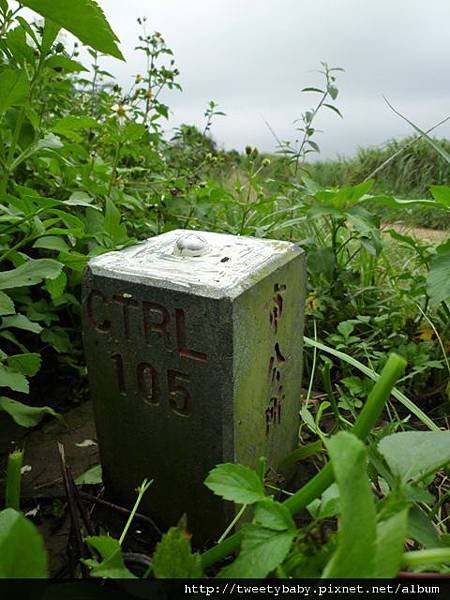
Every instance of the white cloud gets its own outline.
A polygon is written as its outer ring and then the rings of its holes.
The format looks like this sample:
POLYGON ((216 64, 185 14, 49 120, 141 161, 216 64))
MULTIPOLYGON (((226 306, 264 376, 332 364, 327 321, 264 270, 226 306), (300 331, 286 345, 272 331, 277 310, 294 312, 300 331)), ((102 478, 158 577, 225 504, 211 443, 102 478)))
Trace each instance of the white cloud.
MULTIPOLYGON (((445 0, 430 0, 426 3, 415 0, 348 0, 208 0, 126 0, 99 0, 121 42, 128 63, 107 59, 104 64, 127 86, 133 75, 143 70, 143 62, 133 50, 139 31, 136 18, 146 15, 148 28, 160 31, 173 49, 181 72, 182 94, 174 92, 166 98, 173 111, 172 125, 187 122, 201 123, 206 103, 211 99, 217 101, 228 116, 217 120, 213 130, 216 139, 228 148, 243 148, 248 142, 268 151, 274 149, 274 140, 264 123, 264 118, 268 120, 281 138, 293 137, 292 121, 308 106, 313 97, 298 93, 302 87, 319 81, 313 71, 324 59, 331 65, 344 67, 346 71, 339 79, 340 95, 337 102, 346 118, 342 121, 332 114, 322 116, 318 126, 324 131, 319 140, 325 157, 340 153, 350 154, 358 145, 378 144, 391 137, 410 133, 409 127, 391 113, 382 99, 382 94, 388 96, 398 108, 423 127, 429 127, 450 112, 450 47, 447 43, 447 25, 450 20, 450 4, 445 0)), ((439 129, 439 135, 450 134, 450 127, 439 129)))

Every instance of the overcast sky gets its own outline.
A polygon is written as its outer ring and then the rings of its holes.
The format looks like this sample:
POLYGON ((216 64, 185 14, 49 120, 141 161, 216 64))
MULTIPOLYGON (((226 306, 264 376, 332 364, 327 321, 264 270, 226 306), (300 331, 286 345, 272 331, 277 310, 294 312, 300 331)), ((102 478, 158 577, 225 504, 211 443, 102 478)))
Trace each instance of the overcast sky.
MULTIPOLYGON (((314 95, 300 94, 301 87, 320 83, 319 76, 313 72, 324 61, 346 69, 337 79, 340 92, 337 103, 344 116, 343 121, 333 113, 323 113, 317 124, 323 131, 319 140, 323 158, 353 154, 359 145, 379 145, 390 137, 408 134, 411 129, 389 110, 382 97, 383 93, 401 111, 423 128, 428 128, 450 113, 450 0, 219 0, 99 0, 121 44, 127 63, 107 58, 105 65, 116 74, 122 84, 129 84, 134 74, 144 71, 142 59, 134 50, 139 29, 136 18, 147 15, 149 29, 160 31, 174 52, 184 93, 172 92, 166 99, 172 110, 170 127, 183 122, 201 124, 206 103, 213 98, 228 115, 218 118, 213 127, 213 136, 223 147, 241 150, 249 143, 269 152, 275 148, 275 140, 263 121, 267 120, 281 139, 292 139, 295 134, 292 121, 311 104, 314 95)), ((442 126, 436 133, 442 136, 450 135, 450 126, 442 126)))

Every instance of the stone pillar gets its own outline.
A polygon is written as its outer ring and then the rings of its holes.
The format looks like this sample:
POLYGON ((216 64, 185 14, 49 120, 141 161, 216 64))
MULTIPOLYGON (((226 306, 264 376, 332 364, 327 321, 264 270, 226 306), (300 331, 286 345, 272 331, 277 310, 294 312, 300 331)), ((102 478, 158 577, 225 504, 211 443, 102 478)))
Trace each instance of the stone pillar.
POLYGON ((260 456, 267 456, 269 468, 276 470, 280 462, 296 445, 299 421, 305 282, 305 261, 303 252, 292 243, 205 232, 175 230, 152 238, 138 245, 91 259, 84 277, 83 292, 83 314, 84 342, 105 484, 110 495, 122 504, 131 505, 135 498, 135 489, 145 477, 155 479, 141 507, 166 527, 174 525, 185 512, 188 517, 188 525, 197 541, 220 534, 233 514, 233 508, 213 495, 203 484, 209 470, 219 463, 236 462, 255 467, 260 456))

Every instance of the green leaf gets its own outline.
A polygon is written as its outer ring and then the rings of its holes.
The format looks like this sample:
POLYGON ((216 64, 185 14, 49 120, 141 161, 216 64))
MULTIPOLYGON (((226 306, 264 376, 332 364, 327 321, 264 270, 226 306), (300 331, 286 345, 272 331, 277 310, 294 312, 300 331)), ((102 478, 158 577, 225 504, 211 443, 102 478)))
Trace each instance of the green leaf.
POLYGON ((444 207, 450 209, 450 186, 440 185, 431 185, 431 192, 436 201, 444 207))
POLYGON ((60 30, 60 27, 52 21, 48 19, 45 19, 44 27, 40 47, 41 53, 44 57, 50 52, 51 48, 57 37, 60 30))
POLYGON ((99 562, 91 559, 82 561, 91 568, 90 574, 92 577, 126 579, 132 579, 136 578, 125 566, 119 541, 109 536, 92 536, 85 539, 86 543, 93 548, 100 554, 103 561, 99 562))
POLYGON ((340 497, 340 511, 339 528, 337 536, 337 549, 324 570, 323 577, 334 578, 359 578, 372 577, 375 569, 374 558, 376 545, 376 512, 367 471, 367 455, 365 446, 356 436, 347 432, 341 432, 329 439, 327 444, 340 497))
POLYGON ((5 293, 4 292, 0 292, 0 316, 11 314, 15 313, 15 309, 13 300, 5 293))
POLYGON ((405 540, 407 535, 408 517, 408 509, 406 508, 384 521, 380 522, 377 527, 376 551, 375 556, 375 566, 374 571, 371 577, 376 578, 394 578, 399 571, 402 563, 405 540))
POLYGON ((85 485, 83 484, 92 485, 96 485, 102 483, 102 468, 100 464, 95 465, 79 476, 75 481, 75 485, 85 485))
POLYGON ((436 305, 450 298, 450 243, 446 243, 437 248, 437 253, 432 260, 430 270, 427 277, 427 291, 432 305, 436 305))
POLYGON ((29 406, 9 398, 2 396, 0 399, 0 409, 3 410, 9 414, 17 424, 23 427, 32 427, 38 424, 46 414, 48 414, 62 421, 62 416, 57 414, 52 408, 46 406, 42 407, 35 407, 29 406))
POLYGON ((233 563, 225 567, 219 572, 218 577, 229 578, 264 578, 284 561, 290 549, 293 540, 296 534, 296 530, 281 531, 277 531, 256 525, 250 524, 243 527, 243 539, 240 553, 233 563))
POLYGON ((123 60, 123 56, 117 46, 118 39, 109 25, 102 10, 94 0, 73 0, 69 3, 50 0, 23 0, 22 4, 30 8, 39 14, 53 21, 76 36, 81 41, 95 50, 123 60))
POLYGON ((450 431, 435 431, 431 432, 413 431, 406 431, 392 434, 383 438, 378 445, 378 449, 385 459, 393 473, 399 476, 405 482, 411 480, 419 480, 429 474, 436 472, 450 463, 450 431))
POLYGON ((153 558, 153 572, 156 578, 196 578, 201 577, 202 571, 200 555, 197 553, 193 554, 191 549, 190 536, 181 527, 172 527, 168 531, 157 545, 153 558))
POLYGON ((337 484, 332 484, 322 495, 320 499, 316 499, 307 506, 307 509, 314 519, 324 519, 333 517, 339 513, 340 509, 340 503, 339 490, 337 484))
POLYGON ((408 517, 408 535, 418 542, 426 548, 436 548, 441 547, 445 544, 440 540, 437 530, 427 514, 418 506, 414 505, 410 509, 408 517))
POLYGON ((266 528, 278 531, 291 530, 295 530, 295 524, 289 510, 282 504, 273 500, 272 498, 266 498, 266 499, 257 503, 255 510, 254 521, 266 528))
POLYGON ((45 285, 45 286, 51 297, 53 301, 61 297, 66 287, 67 283, 67 277, 64 271, 61 272, 56 278, 52 279, 47 279, 45 285))
POLYGON ((211 471, 205 481, 205 485, 215 493, 225 499, 241 504, 251 504, 265 499, 265 495, 263 483, 255 471, 249 468, 239 464, 226 463, 217 466, 211 471))
POLYGON ((15 269, 7 271, 0 272, 0 290, 17 288, 32 285, 39 283, 46 278, 52 279, 58 276, 62 268, 62 264, 52 259, 31 259, 26 262, 15 269))
POLYGON ((7 68, 0 71, 0 115, 2 114, 12 106, 22 104, 27 100, 29 89, 29 83, 25 71, 17 69, 7 68))
POLYGON ((14 328, 29 331, 35 333, 41 333, 43 328, 37 323, 32 321, 22 314, 16 314, 14 315, 2 317, 1 329, 14 328))
POLYGON ((7 362, 8 366, 12 369, 27 376, 33 376, 39 371, 41 364, 41 358, 40 354, 36 353, 25 353, 23 354, 12 355, 8 357, 7 362))
POLYGON ((69 250, 69 246, 61 236, 44 236, 39 238, 34 242, 33 247, 36 248, 41 248, 60 251, 64 252, 69 250))
POLYGON ((45 66, 58 72, 73 73, 87 71, 85 67, 78 62, 69 58, 65 56, 59 55, 54 55, 49 57, 45 63, 45 66))
POLYGON ((36 527, 19 512, 9 508, 0 512, 0 578, 4 579, 21 578, 44 578, 48 577, 47 566, 47 557, 43 541, 36 527))
POLYGON ((24 375, 8 368, 1 364, 0 365, 0 387, 7 387, 14 391, 25 393, 29 393, 29 386, 28 381, 24 375))

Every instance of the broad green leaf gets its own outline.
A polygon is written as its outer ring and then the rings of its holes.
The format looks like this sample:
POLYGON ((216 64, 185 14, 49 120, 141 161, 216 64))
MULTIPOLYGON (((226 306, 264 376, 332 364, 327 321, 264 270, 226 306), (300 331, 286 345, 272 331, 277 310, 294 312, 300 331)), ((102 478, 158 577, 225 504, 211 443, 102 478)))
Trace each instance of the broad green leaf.
POLYGON ((70 353, 72 349, 72 344, 69 336, 65 330, 57 326, 52 327, 44 330, 41 336, 42 341, 47 342, 53 346, 57 352, 62 353, 70 353))
POLYGON ((422 479, 426 475, 433 473, 446 466, 450 463, 450 431, 425 432, 421 431, 406 431, 392 434, 383 438, 378 445, 378 449, 385 459, 393 473, 405 481, 422 479))
POLYGON ((58 276, 62 268, 62 264, 52 259, 31 259, 26 262, 15 269, 0 272, 0 290, 17 288, 32 285, 39 283, 46 278, 52 279, 58 276))
POLYGON ((264 486, 260 478, 254 470, 239 464, 226 463, 217 466, 211 471, 205 481, 205 485, 216 494, 227 500, 242 504, 252 504, 265 498, 264 486))
POLYGON ((90 574, 92 577, 122 579, 132 579, 136 578, 125 566, 119 541, 109 536, 92 536, 85 539, 88 545, 95 549, 100 555, 103 561, 99 562, 91 559, 82 561, 91 568, 90 574))
POLYGON ((23 427, 32 427, 38 424, 46 414, 48 414, 61 420, 62 420, 61 414, 60 416, 51 408, 46 406, 42 407, 35 407, 29 406, 15 400, 2 396, 0 399, 0 410, 3 410, 9 414, 17 424, 23 427))
POLYGON ((102 483, 102 468, 100 464, 95 465, 79 476, 75 481, 75 485, 81 485, 85 484, 90 485, 96 485, 102 483))
POLYGON ((23 0, 22 4, 30 8, 39 14, 53 21, 76 36, 80 41, 98 51, 123 60, 123 56, 117 46, 118 39, 113 32, 106 19, 103 12, 95 0, 73 0, 69 3, 65 2, 56 2, 52 0, 23 0))
POLYGON ((60 251, 64 252, 69 250, 69 246, 61 236, 44 236, 39 238, 34 242, 33 247, 36 248, 41 248, 60 251))
POLYGON ((48 577, 47 564, 47 556, 42 538, 36 527, 19 512, 9 508, 0 512, 0 579, 29 578, 44 578, 48 577))
POLYGON ((67 283, 67 277, 64 271, 61 271, 59 275, 55 278, 46 280, 45 286, 50 295, 52 300, 56 300, 62 296, 66 287, 67 283))
POLYGON ((85 67, 78 62, 67 57, 62 55, 51 55, 45 63, 45 66, 58 72, 73 73, 88 71, 85 67))
POLYGON ((29 393, 29 386, 28 381, 24 375, 13 370, 0 364, 0 387, 7 387, 14 391, 25 393, 29 393))
POLYGON ((272 498, 266 498, 266 499, 257 503, 255 509, 254 521, 266 528, 278 531, 291 530, 295 530, 295 524, 289 510, 282 504, 273 500, 272 498))
POLYGON ((0 316, 7 315, 15 313, 15 309, 13 300, 5 293, 0 291, 0 316))
POLYGON ((33 376, 39 371, 41 364, 41 358, 40 354, 36 353, 26 353, 22 354, 12 355, 8 357, 7 362, 8 366, 12 369, 21 373, 27 376, 33 376))
POLYGON ((440 538, 434 525, 427 514, 418 506, 414 505, 410 509, 408 517, 408 536, 411 537, 426 548, 434 548, 441 547, 444 545, 440 538))
POLYGON ((5 68, 0 71, 0 115, 10 108, 12 106, 22 104, 27 100, 29 89, 29 82, 25 71, 23 70, 9 68, 5 68))
POLYGON ((450 243, 447 242, 438 248, 438 252, 432 259, 430 270, 427 277, 427 292, 433 305, 436 305, 443 301, 447 301, 450 297, 450 243))
POLYGON ((337 549, 324 571, 323 577, 334 578, 357 578, 372 577, 375 569, 375 563, 374 558, 376 546, 376 512, 367 471, 367 453, 364 444, 352 434, 347 432, 341 432, 328 440, 327 445, 340 495, 340 510, 339 527, 337 537, 337 549))
POLYGON ((201 577, 202 571, 200 555, 198 553, 192 554, 190 538, 186 531, 179 527, 172 527, 168 531, 157 545, 153 558, 153 572, 156 578, 196 578, 201 577))
POLYGON ((431 192, 436 201, 440 204, 446 208, 450 209, 450 186, 440 185, 431 185, 431 192))
POLYGON ((256 525, 250 524, 243 527, 243 539, 240 553, 233 563, 225 567, 219 572, 218 577, 229 578, 264 578, 284 561, 289 552, 293 540, 296 534, 296 530, 277 531, 256 525))
POLYGON ((32 321, 22 314, 14 314, 16 315, 6 316, 2 318, 1 329, 14 328, 29 331, 35 333, 41 333, 43 328, 37 323, 32 321))
POLYGON ((408 518, 408 509, 406 508, 377 525, 377 532, 375 562, 375 566, 374 571, 371 577, 376 578, 392 578, 396 576, 401 567, 405 543, 407 534, 408 518))

